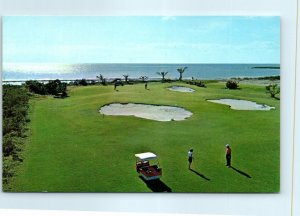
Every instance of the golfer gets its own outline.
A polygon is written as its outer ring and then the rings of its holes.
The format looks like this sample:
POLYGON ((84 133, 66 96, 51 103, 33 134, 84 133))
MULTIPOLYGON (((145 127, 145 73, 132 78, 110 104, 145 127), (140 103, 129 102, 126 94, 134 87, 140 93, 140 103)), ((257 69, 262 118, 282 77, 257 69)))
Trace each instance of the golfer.
POLYGON ((191 169, 191 165, 193 160, 193 149, 190 149, 188 152, 188 157, 189 167, 187 168, 191 169))
POLYGON ((227 165, 230 169, 231 165, 231 153, 232 151, 229 145, 230 144, 226 144, 226 151, 225 149, 226 155, 226 167, 227 165))

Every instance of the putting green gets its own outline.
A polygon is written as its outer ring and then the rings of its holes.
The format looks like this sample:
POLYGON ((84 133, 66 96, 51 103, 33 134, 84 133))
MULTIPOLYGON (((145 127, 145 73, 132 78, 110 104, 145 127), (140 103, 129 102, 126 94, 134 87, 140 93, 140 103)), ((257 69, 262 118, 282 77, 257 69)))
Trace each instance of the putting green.
MULTIPOLYGON (((43 97, 31 100, 29 134, 24 152, 24 161, 19 167, 11 185, 11 191, 26 191, 37 192, 41 191, 58 192, 147 192, 164 190, 175 192, 278 192, 280 183, 279 161, 280 149, 279 141, 280 115, 280 101, 273 99, 265 93, 265 86, 241 85, 241 90, 229 90, 224 88, 225 83, 208 83, 206 88, 198 88, 191 94, 171 91, 166 88, 175 84, 149 83, 146 91, 143 84, 128 85, 121 87, 115 92, 112 86, 101 86, 71 87, 69 91, 70 97, 63 99, 57 99, 50 97, 43 97), (112 103, 134 103, 153 104, 182 107, 192 112, 192 116, 183 121, 161 122, 128 116, 107 116, 99 115, 99 109, 103 106, 112 103), (159 156, 160 164, 163 169, 163 176, 160 182, 154 182, 146 183, 139 178, 135 170, 135 153, 152 152, 159 156), (254 101, 260 104, 267 104, 276 108, 267 112, 231 110, 226 106, 208 102, 207 99, 219 99, 230 98, 254 101), (232 149, 232 168, 226 168, 225 163, 225 143, 229 143, 232 149), (188 170, 187 152, 192 147, 194 151, 194 161, 192 165, 193 170, 188 170)), ((191 87, 179 82, 180 86, 191 87)))

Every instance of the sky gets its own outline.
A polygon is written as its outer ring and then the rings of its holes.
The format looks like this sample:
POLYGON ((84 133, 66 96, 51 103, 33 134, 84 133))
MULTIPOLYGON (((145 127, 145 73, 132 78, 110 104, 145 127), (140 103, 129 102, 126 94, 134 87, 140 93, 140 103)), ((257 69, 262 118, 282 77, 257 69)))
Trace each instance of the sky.
POLYGON ((280 64, 280 17, 251 17, 225 16, 221 17, 213 16, 174 16, 125 16, 121 17, 105 16, 82 17, 77 16, 5 16, 3 20, 3 63, 10 63, 271 63, 280 64))

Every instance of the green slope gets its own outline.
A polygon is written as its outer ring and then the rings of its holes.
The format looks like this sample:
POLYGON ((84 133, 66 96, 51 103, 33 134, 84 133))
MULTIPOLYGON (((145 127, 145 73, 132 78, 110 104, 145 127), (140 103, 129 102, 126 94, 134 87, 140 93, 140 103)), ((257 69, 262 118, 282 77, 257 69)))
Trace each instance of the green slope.
POLYGON ((112 86, 102 86, 72 87, 69 92, 71 96, 65 99, 55 99, 50 97, 39 99, 33 99, 31 105, 30 122, 30 132, 24 153, 24 161, 12 183, 12 191, 37 192, 41 191, 56 192, 151 192, 151 186, 146 184, 138 177, 134 168, 135 162, 134 153, 151 151, 159 155, 163 173, 161 184, 175 192, 279 192, 280 121, 280 101, 272 99, 266 94, 263 86, 247 85, 241 86, 242 90, 230 90, 224 89, 224 83, 209 83, 207 88, 191 87, 197 91, 193 93, 174 92, 165 88, 174 84, 149 83, 148 90, 144 90, 144 85, 140 84, 118 87, 119 91, 114 91, 112 86), (183 107, 193 112, 193 116, 184 121, 159 122, 134 117, 106 116, 99 115, 99 107, 112 102, 129 102, 172 105, 183 107), (231 110, 228 106, 207 102, 206 99, 218 99, 221 98, 233 98, 250 100, 276 107, 273 111, 243 111, 231 110), (232 164, 235 169, 230 169, 225 166, 225 159, 224 152, 226 143, 230 143, 233 151, 232 164), (192 166, 195 172, 188 170, 187 152, 193 146, 195 159, 192 166))

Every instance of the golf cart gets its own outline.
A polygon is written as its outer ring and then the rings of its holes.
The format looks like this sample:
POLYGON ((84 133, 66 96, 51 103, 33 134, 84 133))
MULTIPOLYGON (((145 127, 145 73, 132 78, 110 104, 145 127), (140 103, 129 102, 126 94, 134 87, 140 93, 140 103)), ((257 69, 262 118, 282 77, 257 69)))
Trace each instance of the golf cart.
POLYGON ((150 152, 145 152, 147 153, 143 153, 135 154, 136 160, 136 170, 144 180, 150 180, 159 179, 162 175, 162 170, 159 166, 158 158, 155 154, 150 152), (151 165, 150 163, 151 160, 151 165))

